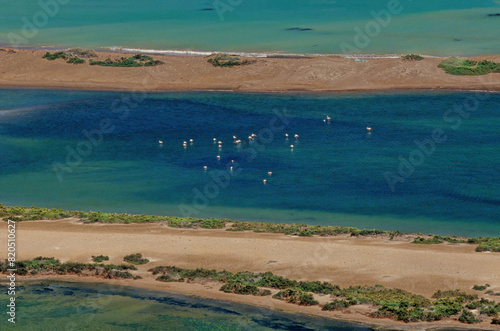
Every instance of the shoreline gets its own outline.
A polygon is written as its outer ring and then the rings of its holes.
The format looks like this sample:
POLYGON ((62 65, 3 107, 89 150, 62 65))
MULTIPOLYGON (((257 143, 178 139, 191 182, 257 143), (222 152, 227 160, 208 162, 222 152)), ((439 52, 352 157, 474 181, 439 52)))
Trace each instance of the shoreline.
MULTIPOLYGON (((68 89, 123 91, 207 91, 230 92, 283 93, 326 93, 425 90, 448 91, 457 90, 499 92, 500 88, 500 75, 494 73, 482 76, 456 76, 447 74, 437 66, 443 58, 428 57, 421 61, 405 61, 400 58, 370 58, 365 62, 357 62, 352 58, 328 55, 296 58, 270 57, 247 57, 256 63, 230 68, 219 68, 207 63, 207 56, 179 56, 155 55, 154 58, 166 62, 160 66, 132 68, 91 66, 86 63, 78 65, 67 64, 64 60, 49 61, 41 58, 46 51, 29 49, 0 48, 0 87, 11 88, 68 89)), ((97 52, 97 60, 127 56, 132 53, 110 52, 97 52)), ((477 60, 485 59, 500 62, 500 55, 472 57, 477 60)))
MULTIPOLYGON (((352 306, 349 313, 339 311, 325 312, 317 306, 300 306, 273 299, 269 296, 255 296, 230 294, 219 291, 221 282, 170 283, 158 282, 148 270, 156 266, 174 265, 183 268, 204 268, 237 272, 245 270, 256 272, 270 271, 277 275, 303 281, 326 281, 343 287, 380 284, 388 288, 398 288, 430 298, 436 290, 449 290, 458 289, 493 301, 499 297, 470 289, 476 284, 490 284, 493 291, 500 290, 498 279, 497 255, 493 253, 477 253, 469 244, 414 245, 404 238, 392 241, 385 237, 375 235, 363 237, 338 236, 332 237, 302 237, 271 233, 237 232, 220 229, 198 229, 170 228, 161 224, 84 224, 72 218, 54 221, 26 221, 16 223, 18 255, 18 260, 30 259, 39 256, 52 256, 64 262, 90 263, 92 255, 107 254, 110 258, 109 263, 120 264, 126 254, 140 252, 151 262, 139 266, 134 273, 143 279, 106 279, 97 277, 72 275, 58 276, 37 275, 19 278, 25 280, 33 279, 40 280, 45 279, 79 281, 130 286, 227 301, 231 301, 359 323, 382 324, 408 330, 434 329, 438 327, 477 328, 494 331, 494 326, 485 322, 469 326, 449 319, 436 322, 405 323, 387 319, 377 319, 367 316, 369 312, 367 305, 352 306)), ((323 304, 328 302, 328 295, 315 297, 323 304)), ((7 226, 0 229, 0 235, 7 236, 7 226)), ((7 254, 6 247, 0 247, 0 254, 7 254)))
POLYGON ((470 325, 450 320, 444 320, 433 322, 419 322, 407 323, 386 318, 374 318, 368 317, 359 312, 327 311, 315 311, 314 307, 301 306, 277 300, 271 301, 269 297, 257 297, 246 295, 229 294, 212 289, 208 290, 205 284, 194 284, 156 283, 140 282, 141 280, 105 279, 97 277, 72 275, 55 275, 53 276, 19 276, 21 281, 18 285, 22 286, 47 282, 59 282, 69 284, 96 284, 100 286, 110 285, 116 289, 135 290, 146 290, 151 291, 158 295, 167 295, 172 294, 192 298, 197 298, 218 301, 230 302, 284 312, 290 314, 296 314, 361 325, 378 330, 392 330, 396 327, 400 330, 439 330, 443 329, 472 330, 497 330, 498 328, 489 324, 483 323, 470 325))
MULTIPOLYGON (((288 53, 284 51, 255 51, 257 52, 248 51, 214 50, 208 51, 189 49, 160 49, 142 48, 123 46, 101 46, 99 47, 83 47, 81 48, 92 49, 97 52, 108 52, 132 54, 142 53, 143 54, 186 57, 202 57, 212 55, 210 54, 224 53, 246 57, 257 57, 266 58, 281 57, 287 59, 313 57, 326 57, 330 56, 334 57, 351 58, 363 58, 367 59, 374 58, 399 58, 406 54, 387 53, 383 54, 367 53, 352 54, 348 53, 288 53)), ((7 44, 0 44, 0 48, 26 50, 33 50, 46 52, 49 51, 60 51, 77 47, 75 46, 52 45, 48 46, 15 46, 7 44)), ((420 54, 428 58, 448 58, 444 55, 436 55, 420 54)), ((477 55, 474 57, 482 56, 491 56, 496 54, 486 54, 482 55, 477 55)), ((460 55, 455 57, 462 58, 472 57, 474 56, 464 56, 460 55)))

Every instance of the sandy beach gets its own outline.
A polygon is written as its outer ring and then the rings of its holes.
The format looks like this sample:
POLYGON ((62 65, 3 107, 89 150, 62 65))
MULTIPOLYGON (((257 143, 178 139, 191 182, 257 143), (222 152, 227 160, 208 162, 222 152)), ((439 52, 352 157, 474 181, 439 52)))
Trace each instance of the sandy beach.
MULTIPOLYGON (((247 58, 256 61, 249 65, 230 68, 213 67, 205 57, 153 56, 166 64, 154 67, 124 68, 92 66, 87 63, 80 65, 67 64, 64 60, 49 61, 41 58, 46 51, 34 50, 0 48, 0 87, 33 88, 53 88, 113 90, 179 91, 184 90, 212 90, 262 92, 274 92, 309 91, 313 92, 386 90, 405 89, 443 89, 500 91, 500 74, 491 74, 480 76, 455 76, 447 74, 437 66, 444 59, 440 58, 426 58, 421 61, 405 61, 399 58, 375 58, 362 62, 336 56, 324 56, 304 58, 247 58)), ((114 59, 132 55, 128 54, 99 52, 97 60, 114 59)), ((475 57, 476 60, 486 59, 500 62, 500 55, 475 57)))
MULTIPOLYGON (((247 303, 272 308, 380 325, 398 325, 398 329, 416 330, 445 325, 466 326, 461 323, 447 320, 434 323, 407 324, 386 319, 373 319, 366 316, 367 309, 364 305, 351 309, 349 313, 321 311, 319 307, 301 307, 266 297, 245 296, 219 292, 220 283, 193 284, 157 282, 147 270, 153 266, 170 265, 186 268, 200 267, 219 270, 263 272, 267 271, 296 280, 318 280, 331 282, 340 286, 381 284, 389 288, 400 288, 429 298, 436 290, 459 289, 492 300, 499 298, 470 289, 476 284, 490 284, 493 291, 500 291, 498 253, 475 253, 473 245, 461 244, 417 245, 410 243, 410 238, 405 236, 389 240, 387 236, 353 238, 345 236, 327 237, 296 237, 279 234, 197 229, 173 229, 160 224, 82 224, 76 218, 56 221, 21 222, 17 224, 17 260, 30 259, 40 256, 55 257, 64 262, 69 261, 90 263, 92 255, 109 255, 110 263, 121 264, 124 255, 140 252, 151 261, 134 273, 144 278, 139 280, 106 280, 101 278, 80 276, 48 277, 52 279, 75 281, 106 282, 113 284, 139 287, 170 292, 247 303)), ((484 329, 495 329, 492 325, 485 322, 475 326, 484 329)), ((7 236, 7 226, 0 230, 0 236, 7 236)), ((6 256, 6 246, 1 246, 0 254, 6 256)), ((330 299, 326 296, 316 298, 326 303, 330 299)), ((30 280, 35 277, 23 277, 30 280)))

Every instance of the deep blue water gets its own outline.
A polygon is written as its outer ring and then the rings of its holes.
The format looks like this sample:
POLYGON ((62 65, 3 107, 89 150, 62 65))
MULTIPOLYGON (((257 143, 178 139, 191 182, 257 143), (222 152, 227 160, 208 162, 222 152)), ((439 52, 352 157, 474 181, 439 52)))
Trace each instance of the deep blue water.
POLYGON ((464 92, 433 92, 346 94, 325 95, 315 94, 249 94, 196 92, 136 94, 124 93, 45 90, 0 90, 0 122, 0 202, 9 205, 31 205, 83 210, 226 218, 244 220, 340 225, 417 232, 475 236, 500 235, 499 125, 500 94, 481 94, 476 108, 470 109, 477 95, 464 92), (433 139, 433 129, 447 138, 429 149, 428 139, 433 139), (411 175, 404 165, 412 154, 414 165, 411 175), (90 135, 84 133, 99 129, 104 124, 107 133, 90 135), (398 178, 393 192, 386 177, 398 178), (420 152, 416 141, 424 143, 426 154, 420 152), (249 143, 248 137, 252 132, 260 136, 249 143), (242 141, 241 145, 234 144, 233 135, 242 141), (462 117, 456 112, 457 107, 463 107, 462 117), (221 150, 212 138, 222 142, 221 150))

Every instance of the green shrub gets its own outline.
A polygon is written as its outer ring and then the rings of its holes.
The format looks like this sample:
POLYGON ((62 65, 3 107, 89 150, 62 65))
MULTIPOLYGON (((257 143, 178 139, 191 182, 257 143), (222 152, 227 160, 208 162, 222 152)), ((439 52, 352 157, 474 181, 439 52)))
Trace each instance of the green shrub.
POLYGON ((474 301, 466 304, 466 308, 471 309, 476 309, 481 307, 482 305, 480 301, 474 301))
POLYGON ((433 302, 434 310, 435 308, 435 313, 441 316, 446 317, 456 314, 462 310, 462 303, 460 299, 458 298, 442 298, 433 302))
POLYGON ((100 262, 98 263, 105 261, 109 261, 109 256, 99 255, 97 256, 92 256, 92 260, 95 262, 100 262))
POLYGON ((78 56, 86 58, 95 57, 97 57, 97 55, 95 51, 90 49, 78 48, 71 48, 66 51, 74 56, 78 56))
POLYGON ((420 61, 424 59, 425 58, 420 55, 416 54, 409 54, 402 56, 403 61, 404 60, 413 61, 420 61))
POLYGON ((489 287, 485 285, 474 285, 473 288, 473 290, 479 291, 483 291, 487 289, 485 288, 489 287))
POLYGON ((497 317, 499 312, 500 312, 500 303, 498 304, 493 303, 495 302, 489 302, 489 303, 480 309, 481 314, 484 314, 491 317, 497 317))
POLYGON ((78 64, 82 64, 86 61, 85 60, 76 56, 72 57, 70 57, 67 61, 67 63, 76 64, 74 65, 78 64))
POLYGON ((309 306, 312 305, 316 305, 320 303, 315 300, 311 294, 302 291, 298 289, 293 289, 289 288, 289 289, 282 290, 275 294, 273 298, 286 301, 287 302, 296 304, 309 306))
POLYGON ((134 253, 136 254, 131 254, 124 257, 124 261, 137 265, 140 265, 148 263, 149 261, 148 259, 142 258, 142 254, 140 253, 134 253))
POLYGON ((458 320, 463 323, 467 323, 470 324, 481 322, 481 320, 477 318, 476 317, 473 313, 467 310, 463 310, 458 320))
MULTIPOLYGON (((476 251, 478 252, 489 251, 496 252, 500 252, 500 237, 492 237, 490 238, 479 238, 480 241, 478 246, 476 247, 476 251)), ((479 239, 477 238, 472 238, 475 239, 479 239)), ((477 243, 477 242, 478 241, 474 242, 477 243)))
POLYGON ((418 237, 415 238, 412 243, 419 244, 439 244, 444 242, 444 240, 439 236, 433 236, 432 238, 428 238, 418 237))
POLYGON ((255 286, 254 285, 244 284, 240 282, 229 282, 225 284, 220 288, 220 291, 223 291, 227 293, 231 293, 247 295, 256 295, 259 293, 259 289, 255 286))
POLYGON ((246 60, 241 61, 239 57, 233 57, 227 54, 216 54, 215 56, 210 58, 207 62, 211 64, 215 67, 231 67, 249 64, 251 63, 250 61, 246 60))
MULTIPOLYGON (((22 260, 16 262, 17 273, 18 275, 35 274, 43 273, 64 275, 67 274, 80 274, 84 272, 92 273, 109 278, 128 278, 139 279, 128 272, 122 272, 124 271, 138 269, 132 265, 114 265, 110 264, 106 265, 102 264, 70 262, 62 263, 58 260, 51 257, 38 257, 32 260, 22 260)), ((6 261, 0 265, 0 272, 6 273, 9 268, 8 262, 6 261)))
POLYGON ((335 300, 331 302, 324 305, 322 309, 323 310, 325 311, 330 310, 328 311, 335 310, 341 310, 357 304, 356 300, 347 300, 343 299, 345 300, 335 300))
POLYGON ((478 298, 477 294, 468 294, 457 289, 455 290, 447 290, 443 291, 439 290, 433 294, 432 298, 438 299, 443 298, 458 298, 462 302, 466 301, 470 301, 478 299, 478 298))
POLYGON ((106 66, 113 67, 129 67, 156 66, 164 63, 158 60, 153 60, 152 57, 139 54, 134 55, 128 58, 122 57, 119 59, 114 61, 109 58, 104 61, 98 61, 90 60, 90 65, 106 66))
POLYGON ((481 61, 477 61, 466 59, 459 59, 455 57, 452 57, 441 62, 438 67, 443 69, 446 73, 454 75, 484 75, 490 73, 500 73, 500 63, 496 63, 492 61, 485 60, 481 61))
POLYGON ((500 325, 500 318, 493 318, 491 324, 498 325, 500 325))
POLYGON ((266 272, 258 276, 261 276, 260 280, 256 281, 257 286, 274 288, 279 289, 284 289, 292 287, 294 287, 297 285, 297 281, 288 279, 284 277, 275 275, 270 272, 266 272))
POLYGON ((61 51, 58 52, 53 53, 47 52, 45 54, 42 58, 44 58, 50 61, 52 61, 60 58, 65 59, 67 59, 71 56, 65 52, 61 51))

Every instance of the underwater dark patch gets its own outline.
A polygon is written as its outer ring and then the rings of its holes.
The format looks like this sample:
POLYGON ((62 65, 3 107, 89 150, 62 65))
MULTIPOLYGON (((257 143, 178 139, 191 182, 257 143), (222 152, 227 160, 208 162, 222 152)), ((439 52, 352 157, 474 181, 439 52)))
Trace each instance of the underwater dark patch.
POLYGON ((286 29, 288 31, 311 31, 314 29, 310 28, 304 28, 295 27, 286 29))

